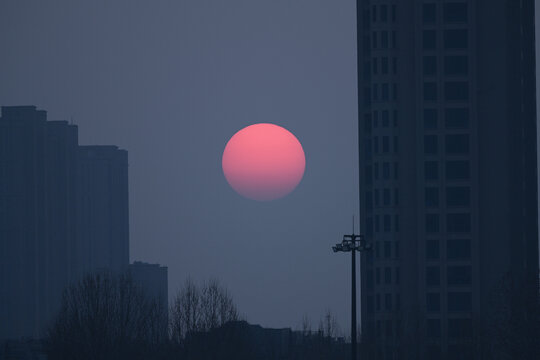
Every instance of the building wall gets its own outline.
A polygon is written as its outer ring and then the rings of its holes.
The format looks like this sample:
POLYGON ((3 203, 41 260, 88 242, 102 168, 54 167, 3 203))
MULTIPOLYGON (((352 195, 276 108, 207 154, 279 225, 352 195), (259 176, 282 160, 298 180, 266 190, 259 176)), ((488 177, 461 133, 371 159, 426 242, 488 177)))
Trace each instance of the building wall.
POLYGON ((359 79, 360 203, 362 228, 375 250, 362 256, 362 327, 364 335, 378 340, 378 357, 391 358, 407 352, 417 358, 439 358, 448 354, 463 354, 471 344, 465 341, 489 315, 490 300, 505 275, 523 278, 526 272, 538 272, 536 134, 533 1, 479 0, 424 1, 358 0, 359 79))

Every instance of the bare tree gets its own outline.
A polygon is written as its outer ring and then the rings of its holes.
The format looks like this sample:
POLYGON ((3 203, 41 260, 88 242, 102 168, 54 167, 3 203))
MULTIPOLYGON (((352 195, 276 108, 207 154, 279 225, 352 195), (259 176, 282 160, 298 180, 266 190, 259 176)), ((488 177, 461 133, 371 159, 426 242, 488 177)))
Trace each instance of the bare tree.
POLYGON ((332 338, 339 336, 340 330, 339 325, 335 317, 331 311, 330 309, 327 309, 323 318, 321 321, 322 325, 322 331, 324 336, 332 338))
POLYGON ((308 314, 304 314, 302 317, 300 330, 301 330, 303 336, 306 336, 311 335, 312 331, 312 324, 310 318, 306 315, 308 314))
POLYGON ((51 359, 112 359, 129 358, 133 359, 144 358, 144 354, 166 340, 166 309, 162 308, 157 300, 147 297, 142 289, 134 283, 128 275, 113 276, 107 272, 88 276, 68 287, 64 292, 60 311, 54 323, 48 333, 48 343, 49 355, 51 359))
POLYGON ((204 283, 200 289, 191 279, 188 279, 181 290, 177 294, 171 310, 171 325, 173 340, 181 343, 190 333, 201 332, 206 332, 219 327, 230 321, 239 320, 238 312, 232 298, 225 288, 220 285, 219 281, 213 280, 204 283))

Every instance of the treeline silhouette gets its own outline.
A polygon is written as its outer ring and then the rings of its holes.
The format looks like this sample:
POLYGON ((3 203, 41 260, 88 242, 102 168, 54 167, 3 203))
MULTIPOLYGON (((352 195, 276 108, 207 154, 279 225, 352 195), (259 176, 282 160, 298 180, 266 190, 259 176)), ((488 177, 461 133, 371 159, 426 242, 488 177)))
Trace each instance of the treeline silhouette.
POLYGON ((87 276, 64 290, 61 308, 45 339, 45 349, 50 360, 164 359, 203 360, 301 359, 338 360, 347 358, 348 347, 343 338, 335 339, 339 334, 339 325, 329 310, 321 320, 316 331, 311 330, 311 321, 304 316, 300 330, 282 329, 267 329, 247 323, 240 315, 231 295, 217 280, 211 280, 199 285, 189 278, 176 295, 169 310, 164 308, 159 300, 149 296, 126 274, 99 273, 87 276))

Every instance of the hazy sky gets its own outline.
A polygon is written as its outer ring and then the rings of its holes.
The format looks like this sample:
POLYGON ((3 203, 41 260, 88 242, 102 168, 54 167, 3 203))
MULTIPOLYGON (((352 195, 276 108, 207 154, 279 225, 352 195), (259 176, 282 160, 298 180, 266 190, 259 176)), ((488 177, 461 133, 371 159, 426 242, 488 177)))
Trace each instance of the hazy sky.
POLYGON ((340 241, 343 233, 351 231, 353 213, 358 214, 355 40, 355 1, 295 0, 72 1, 1 1, 0 6, 0 105, 35 105, 48 111, 49 119, 72 119, 79 127, 80 144, 114 144, 129 150, 130 192, 130 259, 163 264, 169 267, 169 290, 172 295, 189 275, 198 281, 216 276, 228 287, 248 321, 266 326, 297 326, 305 312, 316 323, 327 307, 335 311, 343 327, 348 327, 349 301, 349 256, 332 253, 330 246, 340 241), (299 187, 289 197, 273 202, 259 203, 239 197, 227 184, 221 171, 221 155, 227 140, 239 129, 257 122, 270 122, 286 127, 298 137, 306 154, 306 173, 299 187))
POLYGON ((169 267, 169 291, 172 296, 189 275, 197 281, 217 277, 229 288, 247 321, 273 327, 298 326, 304 313, 312 318, 314 327, 327 307, 335 312, 344 330, 349 331, 350 256, 332 253, 330 247, 351 229, 351 216, 358 213, 355 0, 137 0, 48 1, 2 0, 0 4, 0 105, 34 105, 48 111, 50 119, 72 119, 79 127, 80 144, 114 144, 129 150, 130 192, 130 259, 163 264, 169 267), (298 137, 306 154, 306 173, 298 188, 285 199, 264 203, 243 199, 228 186, 221 171, 221 155, 227 140, 239 129, 258 122, 270 122, 286 127, 298 137))

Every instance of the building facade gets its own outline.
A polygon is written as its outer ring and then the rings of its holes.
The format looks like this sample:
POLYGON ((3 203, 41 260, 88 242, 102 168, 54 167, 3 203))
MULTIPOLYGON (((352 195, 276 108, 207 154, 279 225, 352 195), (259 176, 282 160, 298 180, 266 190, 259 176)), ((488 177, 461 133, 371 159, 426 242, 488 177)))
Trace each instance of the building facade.
POLYGON ((373 245, 373 251, 362 255, 361 267, 362 331, 366 340, 373 340, 376 358, 387 359, 410 358, 425 359, 466 358, 476 351, 470 339, 480 335, 490 317, 493 299, 505 278, 520 279, 538 271, 534 2, 530 0, 358 0, 358 55, 361 226, 367 238, 373 245))
POLYGON ((103 156, 93 156, 95 147, 79 147, 77 127, 64 121, 47 121, 47 113, 32 106, 3 107, 0 122, 0 339, 40 338, 51 323, 59 308, 63 289, 70 283, 86 273, 105 268, 111 270, 127 269, 129 236, 128 229, 128 218, 127 153, 114 147, 99 147, 95 152, 103 156))

